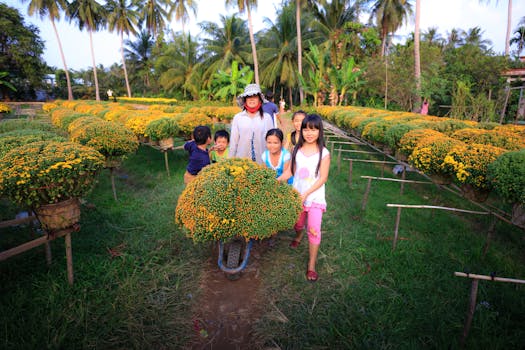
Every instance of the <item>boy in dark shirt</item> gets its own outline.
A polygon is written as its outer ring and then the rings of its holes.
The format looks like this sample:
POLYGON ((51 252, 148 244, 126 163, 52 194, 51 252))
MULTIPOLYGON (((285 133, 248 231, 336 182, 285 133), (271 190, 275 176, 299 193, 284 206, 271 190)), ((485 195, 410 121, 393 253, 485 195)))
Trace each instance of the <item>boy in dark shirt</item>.
POLYGON ((184 148, 189 154, 189 160, 184 177, 184 183, 187 184, 195 178, 202 168, 210 164, 210 160, 207 147, 211 142, 211 129, 207 126, 197 126, 193 132, 193 139, 184 144, 184 148))

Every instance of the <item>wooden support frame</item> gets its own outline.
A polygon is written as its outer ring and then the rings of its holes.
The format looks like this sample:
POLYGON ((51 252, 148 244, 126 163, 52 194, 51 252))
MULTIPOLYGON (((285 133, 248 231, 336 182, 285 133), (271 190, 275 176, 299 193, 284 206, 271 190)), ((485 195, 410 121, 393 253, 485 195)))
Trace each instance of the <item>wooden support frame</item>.
POLYGON ((68 284, 72 285, 74 281, 71 235, 72 232, 76 232, 80 230, 80 225, 76 224, 68 228, 56 231, 44 231, 44 235, 31 241, 22 244, 4 251, 0 252, 0 261, 2 261, 19 254, 41 245, 45 243, 46 259, 49 265, 51 258, 49 243, 50 242, 60 237, 65 237, 65 243, 67 267, 68 284))
POLYGON ((394 182, 399 182, 400 184, 400 195, 403 195, 404 191, 404 184, 406 183, 429 184, 433 184, 432 182, 424 181, 409 180, 405 180, 404 177, 405 172, 403 172, 403 177, 402 179, 392 178, 378 177, 368 176, 361 176, 361 178, 366 179, 368 179, 367 186, 363 197, 361 210, 362 208, 363 212, 366 208, 369 195, 371 187, 371 184, 372 180, 389 181, 394 182))
POLYGON ((422 205, 416 205, 394 204, 387 204, 386 207, 393 207, 398 208, 397 210, 395 226, 393 244, 392 250, 395 250, 398 237, 399 228, 400 224, 401 210, 402 208, 413 209, 435 209, 452 211, 472 214, 479 215, 488 215, 492 213, 486 212, 474 211, 456 208, 444 207, 440 206, 422 205))
POLYGON ((460 340, 460 347, 463 348, 469 333, 473 318, 476 307, 477 294, 479 285, 479 280, 486 280, 490 281, 512 283, 521 284, 525 284, 525 280, 508 278, 492 276, 483 275, 460 272, 454 272, 455 277, 464 277, 472 279, 471 286, 469 301, 469 306, 467 311, 466 318, 464 326, 460 340))

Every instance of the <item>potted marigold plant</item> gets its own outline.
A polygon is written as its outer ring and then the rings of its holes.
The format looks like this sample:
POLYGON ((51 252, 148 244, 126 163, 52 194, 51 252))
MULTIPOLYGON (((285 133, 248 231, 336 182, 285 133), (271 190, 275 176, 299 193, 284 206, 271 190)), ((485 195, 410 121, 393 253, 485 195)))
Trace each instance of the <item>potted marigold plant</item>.
POLYGON ((506 200, 513 203, 512 216, 512 222, 521 228, 525 228, 525 148, 519 151, 509 152, 501 155, 492 163, 488 166, 488 178, 497 192, 506 200))
POLYGON ((106 157, 106 167, 111 168, 118 166, 123 156, 136 151, 138 147, 138 142, 135 135, 130 130, 118 123, 101 120, 89 123, 82 127, 75 128, 70 135, 71 140, 93 148, 98 151, 106 157))
POLYGON ((154 141, 158 141, 161 148, 166 149, 173 147, 173 137, 177 135, 179 131, 179 127, 174 119, 165 117, 159 119, 153 120, 147 124, 144 135, 154 141))
POLYGON ((176 223, 183 226, 188 235, 196 242, 215 241, 235 237, 241 237, 247 240, 268 238, 277 231, 288 229, 293 226, 301 210, 301 203, 299 195, 291 186, 281 183, 276 180, 274 171, 256 163, 245 159, 229 159, 222 162, 213 164, 204 168, 195 179, 185 189, 179 197, 175 213, 175 219, 176 223))
POLYGON ((83 196, 91 190, 95 182, 95 176, 104 164, 104 156, 92 148, 69 142, 41 141, 27 144, 13 149, 0 158, 0 192, 16 204, 28 206, 34 210, 46 229, 58 229, 70 226, 77 221, 80 215, 80 206, 78 198, 83 196), (66 217, 64 212, 62 218, 58 217, 58 222, 54 219, 44 222, 43 217, 48 217, 50 206, 54 209, 72 211, 73 217, 66 217))

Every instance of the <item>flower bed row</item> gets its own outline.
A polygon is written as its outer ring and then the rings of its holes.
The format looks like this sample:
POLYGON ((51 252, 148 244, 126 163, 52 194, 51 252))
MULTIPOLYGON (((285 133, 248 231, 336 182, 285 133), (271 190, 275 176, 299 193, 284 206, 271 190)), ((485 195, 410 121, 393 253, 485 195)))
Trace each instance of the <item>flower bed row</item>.
MULTIPOLYGON (((315 111, 340 128, 368 141, 388 153, 393 154, 400 160, 405 161, 427 174, 450 179, 466 189, 472 189, 486 193, 494 189, 505 199, 519 205, 525 205, 525 126, 509 125, 501 125, 494 123, 481 123, 438 117, 421 115, 416 113, 396 112, 359 107, 319 107, 315 111)), ((483 198, 470 198, 477 201, 483 198)))

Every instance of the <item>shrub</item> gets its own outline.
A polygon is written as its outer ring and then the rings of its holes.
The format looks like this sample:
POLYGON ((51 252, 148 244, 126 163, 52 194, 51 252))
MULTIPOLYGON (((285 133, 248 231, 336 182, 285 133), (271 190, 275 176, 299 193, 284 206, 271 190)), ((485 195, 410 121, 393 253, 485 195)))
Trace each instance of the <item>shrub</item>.
POLYGON ((439 136, 444 134, 437 131, 430 129, 423 128, 421 129, 414 129, 408 132, 403 136, 399 142, 399 150, 404 154, 408 156, 412 153, 413 149, 418 146, 418 145, 423 139, 435 136, 439 136))
POLYGON ((187 138, 191 137, 191 135, 195 127, 202 125, 206 125, 210 127, 213 125, 211 119, 204 114, 200 113, 195 114, 191 113, 185 113, 182 118, 178 120, 178 124, 180 131, 183 136, 187 138))
POLYGON ((0 122, 0 134, 16 130, 27 129, 35 130, 50 131, 52 132, 57 130, 53 125, 36 121, 32 121, 24 119, 12 119, 8 120, 0 122))
POLYGON ((95 175, 102 168, 104 160, 103 156, 92 148, 69 142, 41 141, 43 142, 35 142, 18 147, 10 151, 0 158, 0 192, 8 197, 15 203, 28 206, 32 208, 36 208, 42 205, 56 203, 71 198, 80 197, 88 193, 92 188, 95 182, 95 175))
POLYGON ((157 141, 171 137, 173 137, 177 135, 179 131, 179 128, 176 122, 173 118, 161 118, 149 122, 146 127, 145 131, 144 136, 150 137, 153 141, 157 141))
POLYGON ((205 167, 199 174, 186 188, 179 197, 175 213, 175 222, 184 227, 188 235, 196 242, 215 241, 238 236, 243 237, 247 240, 251 238, 260 239, 269 237, 278 231, 292 228, 301 210, 301 203, 299 195, 292 187, 276 180, 274 171, 249 160, 238 159, 230 159, 205 167))
POLYGON ((468 143, 476 143, 485 144, 507 149, 508 150, 517 150, 525 148, 525 139, 518 134, 501 129, 497 130, 489 130, 473 128, 467 128, 465 129, 458 130, 452 134, 452 137, 468 143))
POLYGON ((414 149, 409 157, 409 161, 417 168, 427 174, 431 175, 436 174, 441 175, 444 173, 443 166, 444 160, 446 156, 452 148, 463 145, 461 141, 456 140, 440 133, 424 138, 420 139, 420 141, 414 149))
POLYGON ((488 177, 496 191, 504 198, 514 203, 520 203, 525 204, 525 150, 504 153, 496 159, 493 163, 489 164, 488 171, 488 177))
POLYGON ((412 130, 417 129, 421 129, 422 127, 414 123, 406 123, 404 124, 398 124, 394 125, 386 130, 384 138, 386 144, 393 149, 397 149, 401 146, 399 144, 402 137, 407 133, 412 130))
POLYGON ((15 148, 29 143, 41 141, 53 141, 64 142, 68 140, 64 137, 56 134, 52 132, 39 130, 22 129, 4 133, 0 139, 0 157, 15 148))

